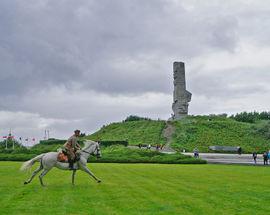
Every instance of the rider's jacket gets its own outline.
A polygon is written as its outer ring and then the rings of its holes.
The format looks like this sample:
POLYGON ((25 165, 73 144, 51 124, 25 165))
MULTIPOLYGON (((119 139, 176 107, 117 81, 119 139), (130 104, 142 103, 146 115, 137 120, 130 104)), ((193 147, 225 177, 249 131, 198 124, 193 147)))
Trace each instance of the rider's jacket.
POLYGON ((78 138, 74 135, 70 137, 64 145, 64 146, 66 149, 75 151, 80 149, 81 148, 79 144, 78 143, 78 138))

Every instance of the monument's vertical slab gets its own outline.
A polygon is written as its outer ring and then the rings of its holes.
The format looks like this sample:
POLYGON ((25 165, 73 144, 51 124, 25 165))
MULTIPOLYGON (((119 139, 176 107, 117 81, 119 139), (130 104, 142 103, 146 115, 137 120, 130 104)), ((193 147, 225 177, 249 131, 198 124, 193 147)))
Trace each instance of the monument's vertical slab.
POLYGON ((185 69, 185 66, 183 62, 174 62, 173 65, 174 86, 173 99, 172 110, 173 108, 173 114, 172 119, 178 120, 188 115, 188 104, 191 100, 191 98, 192 94, 188 91, 186 89, 185 69))

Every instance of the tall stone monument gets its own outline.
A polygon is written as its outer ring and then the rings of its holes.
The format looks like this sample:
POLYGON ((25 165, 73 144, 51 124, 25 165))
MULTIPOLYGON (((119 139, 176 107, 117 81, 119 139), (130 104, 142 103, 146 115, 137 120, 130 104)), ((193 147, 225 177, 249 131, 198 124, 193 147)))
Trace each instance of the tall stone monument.
POLYGON ((191 98, 192 94, 188 91, 186 89, 185 70, 185 66, 183 62, 174 62, 173 64, 174 84, 173 101, 172 108, 173 112, 172 119, 177 120, 182 118, 188 115, 188 104, 191 100, 191 98))

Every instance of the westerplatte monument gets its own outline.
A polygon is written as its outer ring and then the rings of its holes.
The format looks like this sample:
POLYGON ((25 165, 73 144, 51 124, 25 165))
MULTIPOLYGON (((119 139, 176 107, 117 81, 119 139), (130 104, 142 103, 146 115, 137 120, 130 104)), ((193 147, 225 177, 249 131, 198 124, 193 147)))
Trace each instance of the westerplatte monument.
POLYGON ((173 65, 174 88, 173 95, 173 101, 172 108, 173 112, 172 117, 173 120, 178 120, 188 115, 188 106, 191 99, 192 94, 188 91, 186 89, 185 69, 185 66, 183 62, 174 62, 173 65))

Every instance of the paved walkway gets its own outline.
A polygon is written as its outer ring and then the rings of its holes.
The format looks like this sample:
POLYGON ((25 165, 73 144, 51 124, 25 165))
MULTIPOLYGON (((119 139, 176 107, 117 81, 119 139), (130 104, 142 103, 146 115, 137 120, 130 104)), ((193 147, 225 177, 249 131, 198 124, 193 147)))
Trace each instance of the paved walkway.
MULTIPOLYGON (((212 153, 200 153, 200 158, 204 160, 207 160, 208 163, 225 164, 237 164, 254 165, 254 161, 252 155, 253 154, 244 154, 240 155, 236 154, 230 154, 212 153)), ((258 154, 257 161, 257 165, 263 165, 263 158, 262 154, 258 154)), ((184 153, 182 154, 193 156, 193 153, 184 153)))
MULTIPOLYGON (((231 154, 213 153, 200 153, 199 156, 201 159, 205 160, 209 163, 216 164, 235 164, 250 165, 254 165, 254 161, 252 155, 253 154, 244 154, 240 155, 236 154, 231 154)), ((178 153, 172 149, 162 149, 164 150, 159 150, 159 152, 169 154, 171 154, 178 153)), ((263 165, 263 158, 262 154, 258 154, 257 159, 257 164, 255 165, 263 165)), ((193 153, 183 153, 181 154, 193 156, 193 153)), ((136 146, 127 146, 130 148, 139 148, 136 146)), ((156 150, 156 148, 155 147, 151 147, 151 150, 156 150)), ((146 150, 145 146, 142 150, 146 150)), ((270 168, 270 164, 269 162, 269 166, 270 168)))

